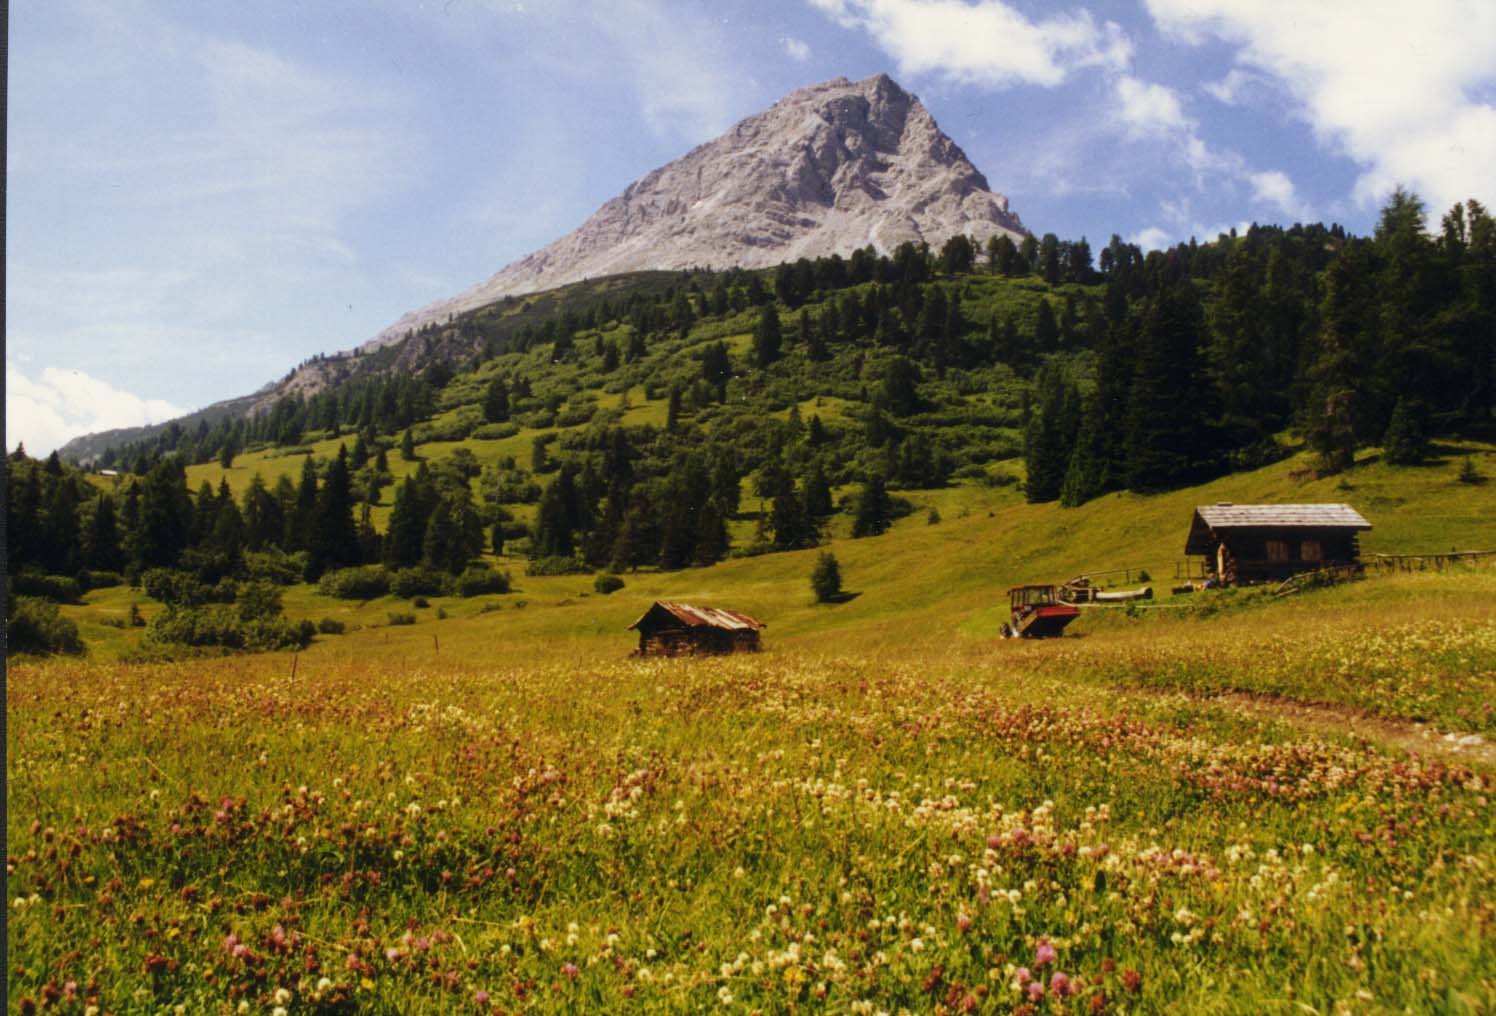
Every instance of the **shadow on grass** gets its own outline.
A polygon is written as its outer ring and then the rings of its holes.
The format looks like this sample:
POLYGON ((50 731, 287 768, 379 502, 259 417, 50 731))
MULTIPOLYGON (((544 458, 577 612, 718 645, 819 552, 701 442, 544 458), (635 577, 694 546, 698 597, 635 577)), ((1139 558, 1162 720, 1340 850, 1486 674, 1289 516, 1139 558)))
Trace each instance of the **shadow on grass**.
POLYGON ((843 591, 826 598, 823 602, 830 604, 841 604, 849 602, 863 595, 860 591, 843 591))

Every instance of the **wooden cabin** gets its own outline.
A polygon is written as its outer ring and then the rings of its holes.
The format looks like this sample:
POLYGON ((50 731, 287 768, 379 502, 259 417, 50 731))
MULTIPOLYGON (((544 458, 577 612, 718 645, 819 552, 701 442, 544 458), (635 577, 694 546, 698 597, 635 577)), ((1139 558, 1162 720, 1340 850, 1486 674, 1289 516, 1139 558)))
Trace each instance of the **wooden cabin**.
POLYGON ((1195 509, 1184 553, 1205 558, 1205 573, 1223 585, 1236 586, 1268 581, 1281 581, 1299 573, 1326 568, 1359 565, 1358 532, 1373 528, 1357 511, 1345 504, 1241 505, 1224 502, 1195 509))
POLYGON ((628 629, 639 631, 639 645, 635 655, 646 656, 708 655, 741 652, 757 652, 760 648, 759 632, 765 624, 740 612, 708 607, 697 607, 681 603, 657 601, 628 629))

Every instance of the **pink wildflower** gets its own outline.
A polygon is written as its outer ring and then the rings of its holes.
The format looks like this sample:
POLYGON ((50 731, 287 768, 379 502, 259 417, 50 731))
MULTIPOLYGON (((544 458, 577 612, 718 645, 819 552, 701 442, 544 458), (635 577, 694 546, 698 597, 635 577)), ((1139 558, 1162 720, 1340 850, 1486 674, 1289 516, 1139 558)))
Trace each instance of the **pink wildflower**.
POLYGON ((483 990, 478 990, 475 994, 474 999, 477 1005, 482 1006, 486 1006, 489 1004, 490 998, 489 994, 483 990))
POLYGON ((578 977, 580 970, 575 964, 568 962, 561 967, 560 972, 567 977, 574 980, 578 977))
POLYGON ((1045 990, 1042 984, 1038 981, 1034 981, 1028 985, 1028 994, 1031 1001, 1038 1002, 1044 998, 1045 994, 1045 990))
POLYGON ((1042 967, 1048 964, 1056 962, 1057 958, 1057 953, 1053 946, 1046 940, 1041 940, 1036 950, 1035 967, 1042 967))
POLYGON ((1057 971, 1051 977, 1049 989, 1056 997, 1063 998, 1075 993, 1075 989, 1069 978, 1063 972, 1057 971))

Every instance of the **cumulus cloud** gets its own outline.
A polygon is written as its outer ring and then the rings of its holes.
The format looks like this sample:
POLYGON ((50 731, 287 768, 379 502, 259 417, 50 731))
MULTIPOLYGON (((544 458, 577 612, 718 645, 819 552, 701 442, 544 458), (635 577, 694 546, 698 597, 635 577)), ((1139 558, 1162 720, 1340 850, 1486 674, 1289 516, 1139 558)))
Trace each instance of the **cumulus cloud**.
POLYGON ((1099 23, 1086 9, 1032 21, 1011 4, 995 0, 968 3, 963 0, 811 0, 812 4, 846 27, 864 31, 896 61, 901 74, 935 73, 960 82, 1000 86, 1028 84, 1053 87, 1062 83, 1070 70, 1088 66, 1125 67, 1131 57, 1132 45, 1116 22, 1099 23))
POLYGON ((812 54, 810 46, 802 40, 794 37, 785 37, 780 40, 781 47, 790 58, 798 62, 805 62, 809 60, 812 54))
POLYGON ((1270 170, 1251 174, 1249 179, 1253 189, 1254 198, 1259 202, 1273 206, 1288 216, 1302 221, 1311 217, 1305 204, 1299 199, 1293 181, 1281 171, 1270 170))
MULTIPOLYGON (((1496 77, 1496 7, 1487 0, 1427 0, 1413 9, 1398 0, 1323 0, 1309 5, 1297 0, 1262 0, 1248 5, 1231 0, 1145 0, 1155 22, 1187 43, 1214 37, 1237 46, 1237 65, 1272 77, 1288 91, 1298 114, 1312 126, 1323 143, 1362 165, 1355 196, 1365 204, 1379 199, 1395 183, 1409 184, 1439 208, 1471 196, 1489 197, 1496 188, 1496 107, 1489 99, 1496 77)), ((1233 97, 1239 92, 1229 75, 1221 90, 1233 97)))
POLYGON ((1148 226, 1128 238, 1129 242, 1136 245, 1145 251, 1162 250, 1168 246, 1172 235, 1159 226, 1148 226))
POLYGON ((1116 89, 1122 121, 1131 133, 1142 136, 1157 135, 1192 129, 1193 123, 1185 116, 1177 95, 1166 86, 1142 81, 1130 75, 1123 75, 1118 78, 1116 89))
POLYGON ((6 368, 6 421, 7 441, 12 446, 23 441, 30 455, 46 455, 72 438, 92 432, 154 423, 183 415, 187 410, 160 399, 147 399, 116 388, 107 382, 78 371, 48 366, 35 379, 23 374, 19 368, 8 364, 6 368))

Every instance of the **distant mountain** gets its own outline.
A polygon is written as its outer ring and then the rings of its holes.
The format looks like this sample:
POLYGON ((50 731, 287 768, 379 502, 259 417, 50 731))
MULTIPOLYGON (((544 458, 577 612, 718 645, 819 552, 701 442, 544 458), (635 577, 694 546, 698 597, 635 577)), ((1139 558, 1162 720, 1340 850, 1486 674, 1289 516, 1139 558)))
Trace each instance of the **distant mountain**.
POLYGON ((406 314, 361 348, 376 348, 398 340, 409 331, 511 295, 545 290, 577 281, 643 269, 762 268, 799 258, 843 254, 870 244, 886 253, 905 241, 938 243, 960 232, 984 240, 1001 232, 1020 240, 1026 231, 1020 220, 917 99, 881 73, 856 83, 841 78, 795 91, 764 112, 745 119, 724 134, 630 184, 572 233, 510 264, 484 282, 457 295, 406 314))
MULTIPOLYGON (((999 233, 1022 239, 1026 227, 918 100, 885 74, 854 82, 841 78, 795 91, 764 112, 745 119, 724 134, 630 184, 575 231, 513 263, 475 287, 405 315, 354 351, 315 357, 251 395, 220 402, 183 419, 188 424, 260 411, 289 394, 309 395, 343 381, 388 370, 415 371, 443 352, 422 337, 393 350, 409 334, 513 295, 550 291, 576 282, 645 271, 768 267, 799 258, 843 254, 871 245, 886 254, 905 241, 938 243, 961 232, 982 242, 999 233)), ((106 448, 164 430, 168 424, 88 435, 69 442, 60 453, 79 461, 91 461, 106 448)))

